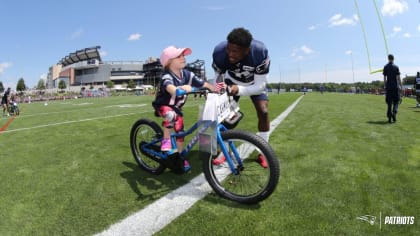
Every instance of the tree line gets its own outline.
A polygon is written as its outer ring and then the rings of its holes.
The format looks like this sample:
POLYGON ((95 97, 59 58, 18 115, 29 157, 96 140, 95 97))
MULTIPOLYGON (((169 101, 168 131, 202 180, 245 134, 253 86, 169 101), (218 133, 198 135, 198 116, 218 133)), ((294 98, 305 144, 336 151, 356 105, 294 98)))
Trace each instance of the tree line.
MULTIPOLYGON (((21 93, 27 89, 27 88, 25 84, 25 82, 23 78, 20 78, 18 81, 16 88, 16 92, 17 91, 21 93)), ((4 86, 2 81, 0 81, 0 90, 1 94, 6 88, 4 86)))
MULTIPOLYGON (((384 84, 383 80, 376 80, 371 82, 344 83, 334 83, 330 82, 326 83, 271 83, 267 84, 267 88, 274 90, 278 90, 279 89, 287 91, 293 90, 298 91, 302 90, 303 88, 310 89, 316 91, 320 91, 323 86, 324 91, 333 92, 349 92, 355 90, 367 93, 374 91, 382 90, 384 88, 384 84)), ((27 88, 28 89, 23 78, 19 78, 18 82, 15 90, 22 94, 27 88)), ((405 76, 402 80, 403 85, 410 85, 415 86, 416 80, 415 76, 405 76)), ((46 87, 44 79, 40 79, 35 89, 44 90, 46 87)), ((66 88, 66 84, 63 80, 59 80, 58 88, 62 90, 66 88)), ((0 80, 0 93, 3 93, 6 88, 0 80)), ((129 81, 127 88, 135 88, 134 81, 129 81)), ((111 81, 108 81, 106 85, 108 88, 112 88, 115 84, 111 81)))
MULTIPOLYGON (((316 91, 320 91, 323 86, 324 91, 335 92, 348 92, 356 90, 362 92, 369 93, 373 91, 380 91, 384 89, 384 80, 374 80, 376 81, 368 82, 344 83, 334 83, 330 82, 326 83, 269 83, 266 87, 276 90, 280 89, 288 91, 292 89, 296 91, 300 91, 304 88, 309 89, 316 91)), ((416 83, 416 76, 405 76, 402 80, 402 85, 408 85, 414 87, 416 83)))
MULTIPOLYGON (((23 78, 20 78, 16 86, 15 91, 19 92, 21 94, 29 88, 27 87, 23 78)), ((42 79, 40 79, 36 87, 36 89, 40 90, 44 90, 46 89, 46 85, 44 80, 42 79)), ((65 89, 67 86, 65 82, 66 81, 60 80, 58 86, 59 89, 65 89)), ((4 92, 5 88, 2 81, 0 81, 0 93, 4 92)))

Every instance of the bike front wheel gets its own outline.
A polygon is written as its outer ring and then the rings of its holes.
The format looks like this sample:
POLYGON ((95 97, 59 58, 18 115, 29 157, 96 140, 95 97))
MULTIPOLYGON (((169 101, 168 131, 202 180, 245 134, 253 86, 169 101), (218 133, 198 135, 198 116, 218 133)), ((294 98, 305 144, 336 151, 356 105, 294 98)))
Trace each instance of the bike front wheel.
POLYGON ((149 144, 152 149, 154 146, 157 151, 160 150, 160 142, 163 136, 163 132, 161 127, 155 122, 151 120, 147 119, 141 119, 136 121, 132 127, 130 134, 130 144, 131 148, 134 158, 141 169, 153 174, 157 175, 163 173, 166 168, 166 166, 160 162, 154 157, 147 153, 142 150, 142 145, 149 144), (159 141, 155 145, 151 145, 157 141, 159 141))
MULTIPOLYGON (((213 160, 215 157, 210 156, 203 161, 203 171, 208 182, 214 191, 219 195, 230 200, 245 204, 255 204, 269 197, 274 191, 278 183, 280 174, 280 165, 275 153, 269 144, 260 137, 255 134, 241 130, 229 130, 221 133, 221 136, 232 157, 232 162, 234 163, 236 171, 232 172, 227 162, 215 164, 213 160), (258 162, 259 158, 264 158, 268 166, 264 167, 258 162), (237 157, 241 161, 236 161, 237 157), (238 156, 235 158, 234 153, 238 156)), ((219 157, 224 154, 219 154, 218 159, 219 157)))

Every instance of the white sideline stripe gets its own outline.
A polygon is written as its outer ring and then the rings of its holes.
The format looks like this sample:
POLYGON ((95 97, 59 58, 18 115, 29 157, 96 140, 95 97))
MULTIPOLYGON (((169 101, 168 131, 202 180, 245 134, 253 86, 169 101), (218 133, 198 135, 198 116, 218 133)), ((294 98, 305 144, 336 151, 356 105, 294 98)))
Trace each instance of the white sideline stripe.
MULTIPOLYGON (((98 236, 115 236, 120 235, 129 236, 138 235, 145 236, 152 235, 163 228, 179 216, 185 212, 199 200, 205 197, 205 196, 212 191, 203 174, 200 175, 191 180, 190 183, 184 185, 173 191, 139 211, 131 215, 119 222, 110 226, 107 230, 95 235, 98 236)), ((299 103, 303 96, 301 96, 282 113, 271 122, 270 132, 278 126, 296 106, 299 103)))
POLYGON ((67 121, 55 123, 48 124, 36 126, 29 127, 25 128, 21 128, 10 130, 3 131, 2 133, 8 133, 22 131, 48 127, 61 125, 66 124, 76 123, 90 121, 104 119, 113 118, 123 116, 125 116, 137 114, 139 113, 137 112, 133 113, 129 113, 116 115, 112 116, 100 117, 92 118, 77 120, 67 121))
MULTIPOLYGON (((68 113, 79 112, 79 110, 74 110, 70 111, 66 111, 48 112, 32 114, 22 114, 18 117, 28 117, 35 116, 46 115, 55 114, 60 113, 58 114, 68 113)), ((68 102, 70 103, 58 103, 61 105, 77 105, 79 104, 72 103, 68 102)), ((141 104, 137 104, 140 105, 136 107, 145 106, 148 104, 143 104, 143 103, 141 104)), ((130 107, 122 107, 119 105, 112 105, 115 106, 120 106, 120 108, 132 108, 130 107)), ((88 105, 94 104, 96 103, 91 103, 88 105)), ((129 105, 127 104, 121 104, 124 105, 129 105)), ((108 107, 103 107, 103 108, 107 108, 108 107)), ((109 107, 111 106, 107 106, 109 107)))
POLYGON ((124 104, 112 105, 104 107, 106 108, 112 108, 116 107, 121 108, 135 108, 139 107, 146 106, 146 104, 139 104, 135 103, 137 104, 124 104))

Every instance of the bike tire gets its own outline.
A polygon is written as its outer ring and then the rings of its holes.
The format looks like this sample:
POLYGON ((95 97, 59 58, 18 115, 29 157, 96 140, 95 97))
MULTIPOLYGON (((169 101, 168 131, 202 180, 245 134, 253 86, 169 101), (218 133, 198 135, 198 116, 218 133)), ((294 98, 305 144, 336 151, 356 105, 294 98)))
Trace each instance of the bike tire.
MULTIPOLYGON (((164 164, 149 156, 141 150, 140 145, 142 143, 149 143, 153 141, 162 139, 163 135, 162 128, 155 122, 151 120, 147 119, 138 119, 133 125, 131 129, 130 136, 130 144, 133 156, 140 168, 152 174, 158 175, 164 172, 166 168, 164 164)), ((160 148, 160 141, 159 146, 160 148)))
POLYGON ((205 177, 212 188, 219 196, 237 202, 244 204, 255 204, 269 197, 274 191, 278 183, 280 175, 280 163, 274 151, 269 144, 260 137, 255 134, 241 130, 228 130, 220 134, 225 143, 232 141, 238 152, 244 166, 240 167, 233 159, 239 173, 233 175, 226 160, 223 164, 217 165, 213 164, 214 157, 210 156, 203 161, 203 170, 205 177), (268 167, 264 168, 256 161, 259 154, 263 155, 267 161, 268 167))

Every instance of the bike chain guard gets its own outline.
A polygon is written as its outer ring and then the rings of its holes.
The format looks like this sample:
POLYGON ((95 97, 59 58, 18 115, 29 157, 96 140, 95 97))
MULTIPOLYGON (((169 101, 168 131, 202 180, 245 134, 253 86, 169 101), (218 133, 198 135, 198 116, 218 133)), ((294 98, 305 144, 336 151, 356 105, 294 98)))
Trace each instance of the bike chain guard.
MULTIPOLYGON (((148 144, 146 142, 142 141, 139 146, 140 146, 140 152, 144 155, 145 155, 155 161, 160 163, 165 164, 165 160, 156 155, 148 152, 148 151, 143 150, 142 145, 148 144)), ((160 152, 160 146, 155 144, 151 145, 150 144, 149 148, 156 152, 160 152)))
POLYGON ((166 160, 165 161, 165 165, 173 172, 177 174, 183 174, 185 173, 184 168, 184 158, 180 156, 178 152, 173 152, 175 153, 170 154, 166 160))
MULTIPOLYGON (((158 156, 143 150, 141 147, 140 150, 142 154, 147 156, 153 160, 160 163, 168 168, 172 171, 177 174, 183 174, 185 173, 184 168, 184 158, 181 157, 178 152, 168 153, 167 154, 166 158, 164 159, 158 156)), ((162 153, 164 153, 160 151, 160 146, 158 145, 153 145, 149 146, 153 151, 162 153)), ((144 142, 143 142, 139 144, 141 145, 146 143, 144 142)))

